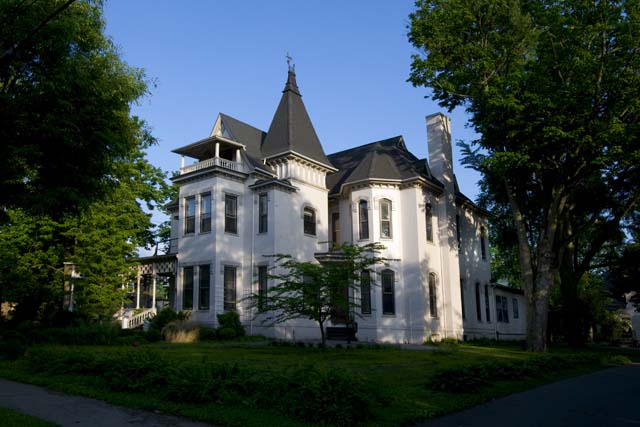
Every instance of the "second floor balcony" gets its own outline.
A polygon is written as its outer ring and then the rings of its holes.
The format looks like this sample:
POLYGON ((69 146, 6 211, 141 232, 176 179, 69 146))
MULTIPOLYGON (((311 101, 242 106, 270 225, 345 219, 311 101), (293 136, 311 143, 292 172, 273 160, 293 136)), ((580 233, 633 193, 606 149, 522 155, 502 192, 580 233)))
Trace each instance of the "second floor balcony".
POLYGON ((216 167, 237 172, 245 172, 245 165, 243 159, 242 153, 245 149, 244 145, 235 141, 219 136, 213 136, 205 139, 172 151, 181 155, 180 174, 182 175, 207 169, 216 167), (185 165, 185 157, 189 157, 196 160, 193 164, 185 165))

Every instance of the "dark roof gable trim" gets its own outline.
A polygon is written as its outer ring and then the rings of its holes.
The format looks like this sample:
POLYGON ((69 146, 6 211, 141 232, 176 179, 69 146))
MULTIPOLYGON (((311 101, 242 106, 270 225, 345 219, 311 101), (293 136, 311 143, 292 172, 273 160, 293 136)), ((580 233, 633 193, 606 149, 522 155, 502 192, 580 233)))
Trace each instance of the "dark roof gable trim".
POLYGON ((297 158, 306 162, 311 165, 324 171, 325 172, 335 172, 339 170, 334 167, 318 161, 304 155, 296 152, 292 150, 288 150, 281 153, 274 154, 267 157, 265 159, 266 162, 279 160, 283 159, 287 157, 292 157, 297 158))
POLYGON ((273 179, 267 180, 258 180, 253 184, 247 187, 255 191, 269 189, 267 188, 278 187, 289 192, 294 192, 298 191, 298 188, 292 185, 289 181, 285 180, 273 179))

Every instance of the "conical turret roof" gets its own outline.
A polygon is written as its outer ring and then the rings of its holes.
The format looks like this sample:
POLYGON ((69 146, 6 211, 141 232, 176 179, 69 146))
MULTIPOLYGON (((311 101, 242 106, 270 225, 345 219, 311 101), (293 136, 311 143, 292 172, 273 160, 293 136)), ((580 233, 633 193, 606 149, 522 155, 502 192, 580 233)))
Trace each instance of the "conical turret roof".
POLYGON ((309 117, 297 85, 295 72, 291 67, 288 72, 288 76, 281 99, 261 148, 264 157, 270 157, 290 152, 294 152, 331 168, 331 163, 327 158, 309 117))

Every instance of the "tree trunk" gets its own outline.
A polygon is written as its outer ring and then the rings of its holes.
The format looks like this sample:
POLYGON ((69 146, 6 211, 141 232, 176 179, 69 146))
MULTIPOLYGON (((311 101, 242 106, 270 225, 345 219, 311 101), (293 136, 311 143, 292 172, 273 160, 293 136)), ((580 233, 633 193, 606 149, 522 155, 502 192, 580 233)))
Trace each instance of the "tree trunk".
POLYGON ((552 195, 540 233, 540 239, 537 243, 536 259, 534 260, 527 227, 518 202, 506 178, 504 182, 517 231, 519 260, 526 299, 528 304, 527 319, 527 351, 544 352, 547 348, 548 309, 550 292, 557 272, 557 251, 554 247, 560 216, 566 201, 562 187, 558 186, 553 189, 552 195))
POLYGON ((321 335, 321 342, 323 347, 325 346, 326 342, 325 331, 324 326, 324 322, 319 321, 318 323, 319 323, 321 335))

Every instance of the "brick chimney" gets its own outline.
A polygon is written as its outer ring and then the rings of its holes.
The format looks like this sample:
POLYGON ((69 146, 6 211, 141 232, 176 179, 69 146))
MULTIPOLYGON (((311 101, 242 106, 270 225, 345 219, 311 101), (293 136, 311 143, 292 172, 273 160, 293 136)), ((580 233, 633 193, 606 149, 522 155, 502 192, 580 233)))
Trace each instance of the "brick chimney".
POLYGON ((450 118, 441 113, 437 113, 426 116, 427 130, 427 139, 429 155, 429 161, 430 169, 434 177, 441 181, 445 186, 449 193, 454 194, 454 181, 450 123, 450 118))

